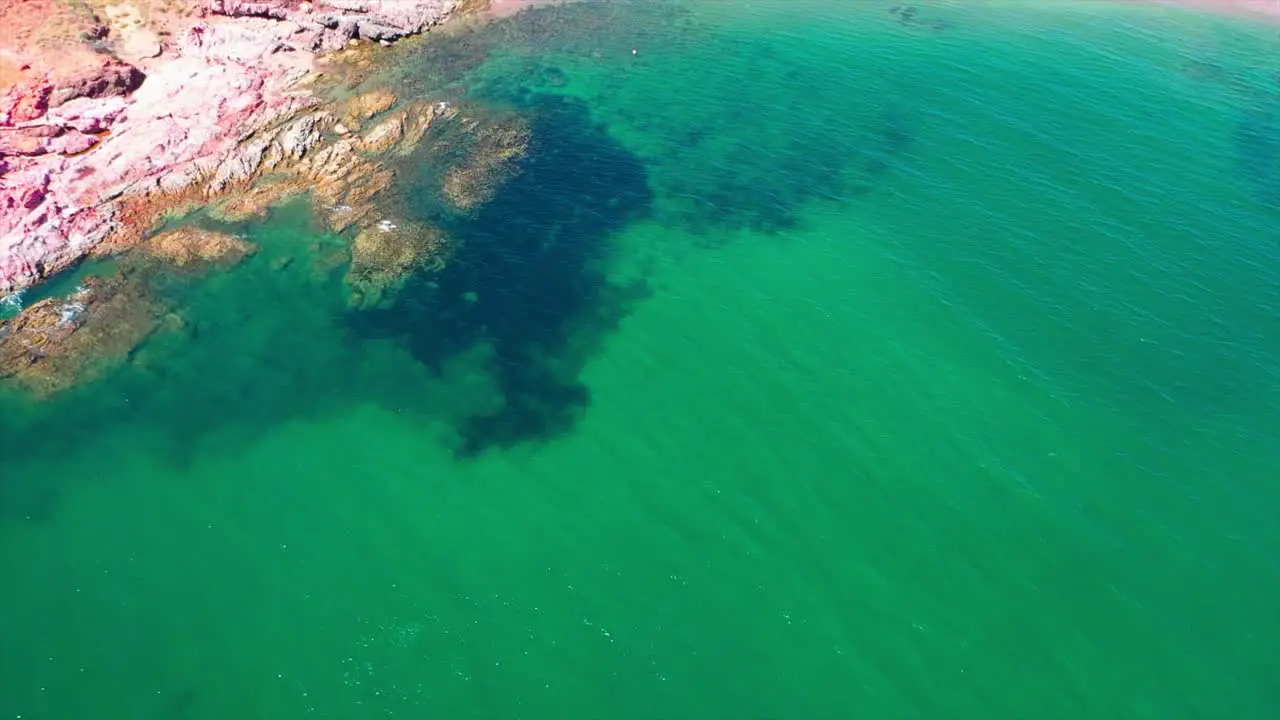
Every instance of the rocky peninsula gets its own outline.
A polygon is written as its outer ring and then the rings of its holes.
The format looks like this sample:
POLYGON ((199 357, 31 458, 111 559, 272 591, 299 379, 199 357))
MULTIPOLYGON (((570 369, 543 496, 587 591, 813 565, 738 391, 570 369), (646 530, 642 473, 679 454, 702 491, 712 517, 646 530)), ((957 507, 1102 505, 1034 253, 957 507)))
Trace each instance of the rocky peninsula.
POLYGON ((6 43, 0 47, 0 293, 16 291, 68 266, 106 241, 135 238, 151 224, 150 208, 197 186, 210 197, 287 158, 299 158, 320 140, 319 117, 288 123, 320 102, 312 86, 324 54, 369 44, 386 44, 437 25, 459 6, 457 0, 267 0, 91 0, 75 5, 57 0, 9 0, 0 11, 0 22, 7 26, 6 43))

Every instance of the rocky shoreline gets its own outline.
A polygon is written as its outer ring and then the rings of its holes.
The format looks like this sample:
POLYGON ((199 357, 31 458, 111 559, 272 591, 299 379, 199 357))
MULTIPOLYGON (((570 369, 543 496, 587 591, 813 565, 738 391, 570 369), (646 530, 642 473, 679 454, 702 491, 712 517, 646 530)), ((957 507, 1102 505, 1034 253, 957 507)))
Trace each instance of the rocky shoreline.
POLYGON ((265 166, 300 157, 321 139, 317 116, 298 114, 320 102, 311 87, 322 54, 354 45, 390 42, 440 24, 460 4, 455 0, 261 0, 148 0, 87 6, 90 10, 76 13, 54 0, 22 0, 0 19, 14 27, 12 47, 0 48, 0 294, 25 288, 66 267, 106 242, 135 239, 148 229, 160 205, 198 186, 206 200, 259 173, 265 166))
POLYGON ((263 215, 291 198, 307 197, 314 221, 347 238, 345 246, 315 250, 319 281, 344 266, 348 305, 359 311, 391 304, 410 274, 441 269, 454 250, 451 239, 436 226, 407 217, 404 197, 393 184, 405 157, 424 150, 413 166, 432 173, 443 213, 469 216, 518 171, 531 137, 528 122, 513 111, 476 106, 462 109, 443 97, 404 98, 367 80, 385 43, 439 23, 452 12, 482 9, 486 3, 449 0, 338 1, 313 4, 293 0, 231 5, 231 0, 213 0, 190 18, 169 14, 140 27, 151 36, 121 34, 119 45, 148 54, 132 64, 117 55, 23 62, 21 82, 10 85, 1 105, 0 147, 5 152, 0 199, 0 378, 44 398, 92 379, 124 361, 154 332, 189 332, 184 316, 154 289, 162 277, 226 270, 255 254, 256 248, 224 228, 263 215), (105 275, 87 277, 68 295, 24 303, 22 290, 88 256, 118 255, 105 275), (222 232, 184 222, 163 224, 198 211, 222 232), (156 50, 158 37, 177 38, 156 50))
MULTIPOLYGON (((307 196, 313 218, 346 240, 330 248, 315 247, 312 262, 325 278, 344 267, 347 305, 357 311, 388 308, 411 277, 444 269, 460 242, 440 228, 485 206, 502 186, 521 174, 534 129, 528 118, 506 107, 490 107, 438 86, 431 92, 411 87, 406 99, 367 79, 385 45, 438 24, 448 17, 483 10, 490 19, 503 18, 533 5, 554 5, 570 0, 119 0, 82 0, 12 0, 0 6, 0 23, 12 30, 0 46, 0 381, 11 381, 39 396, 52 395, 92 378, 104 368, 127 360, 153 332, 188 332, 181 308, 169 307, 150 284, 167 273, 194 275, 232 267, 257 251, 241 237, 211 230, 260 217, 289 198, 307 196), (20 292, 89 255, 120 254, 114 270, 83 282, 69 295, 26 304, 20 292), (211 227, 160 227, 160 221, 199 210, 211 227), (433 203, 429 222, 409 210, 405 191, 423 192, 433 203), (394 181, 411 164, 415 179, 403 187, 394 181)), ((469 43, 463 22, 433 45, 454 68, 482 63, 488 47, 469 43)), ((1229 11, 1274 0, 1142 0, 1229 11)), ((913 22, 914 6, 891 9, 902 22, 913 22)))
MULTIPOLYGON (((182 194, 194 191, 205 201, 288 159, 297 160, 321 140, 321 116, 301 114, 320 103, 312 84, 325 57, 352 45, 387 44, 439 24, 462 5, 488 8, 497 17, 530 5, 563 0, 86 0, 80 7, 56 0, 12 0, 0 9, 0 22, 10 29, 0 47, 0 296, 24 289, 97 249, 137 242, 166 202, 191 201, 182 194)), ((1141 0, 1232 13, 1247 12, 1280 15, 1280 0, 1141 0)), ((341 133, 350 129, 338 121, 327 128, 341 133)))

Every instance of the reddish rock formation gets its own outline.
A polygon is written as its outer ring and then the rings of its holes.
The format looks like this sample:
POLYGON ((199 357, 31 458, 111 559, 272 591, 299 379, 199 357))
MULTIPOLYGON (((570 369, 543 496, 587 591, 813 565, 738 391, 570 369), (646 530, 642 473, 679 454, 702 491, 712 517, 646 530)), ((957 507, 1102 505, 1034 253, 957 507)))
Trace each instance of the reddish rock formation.
POLYGON ((89 0, 77 6, 52 0, 5 0, 0 3, 0 24, 7 28, 0 46, 0 293, 24 287, 72 262, 118 231, 136 236, 148 218, 144 209, 158 211, 164 203, 149 198, 180 195, 187 189, 206 182, 201 193, 217 193, 273 166, 299 159, 321 140, 319 115, 298 113, 318 103, 308 89, 315 53, 362 40, 389 40, 420 31, 446 17, 456 0, 267 0, 251 3, 228 0, 89 0))

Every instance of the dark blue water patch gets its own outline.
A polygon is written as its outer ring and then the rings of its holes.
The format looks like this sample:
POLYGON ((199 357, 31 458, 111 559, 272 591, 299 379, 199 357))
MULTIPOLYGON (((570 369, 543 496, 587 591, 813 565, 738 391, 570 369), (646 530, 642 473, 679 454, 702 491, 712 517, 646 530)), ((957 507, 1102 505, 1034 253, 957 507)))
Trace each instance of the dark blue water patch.
POLYGON ((655 182, 661 196, 684 201, 665 205, 664 219, 702 236, 726 237, 721 231, 748 229, 758 233, 774 233, 798 227, 803 210, 815 200, 851 201, 874 192, 903 160, 916 135, 910 112, 888 107, 878 113, 876 121, 866 127, 853 127, 840 123, 829 124, 779 121, 773 128, 765 122, 753 129, 747 120, 730 129, 708 125, 693 125, 676 136, 671 156, 681 158, 681 162, 664 165, 655 182), (697 148, 702 145, 714 145, 715 149, 705 153, 697 148))
MULTIPOLYGON (((820 198, 846 200, 874 192, 903 160, 918 130, 911 99, 868 89, 879 80, 858 78, 832 54, 799 50, 791 39, 774 33, 739 33, 730 38, 698 22, 684 5, 660 0, 622 0, 542 6, 488 25, 443 36, 406 60, 396 84, 411 93, 494 107, 525 109, 550 93, 572 92, 574 72, 610 72, 602 87, 592 90, 603 101, 620 100, 609 109, 621 121, 618 136, 645 136, 645 154, 659 217, 711 241, 728 236, 724 231, 746 229, 767 233, 795 228, 806 205, 820 198), (669 97, 633 103, 632 82, 651 83, 654 73, 678 71, 673 83, 700 78, 669 97), (680 57, 680 65, 663 66, 680 57)), ((932 10, 922 5, 904 6, 887 18, 915 30, 933 27, 932 10)))
MULTIPOLYGON (((589 404, 591 395, 578 376, 588 355, 647 292, 645 286, 613 286, 605 273, 613 234, 650 213, 652 198, 644 165, 592 120, 586 104, 572 99, 541 94, 525 105, 531 129, 530 144, 514 178, 473 215, 431 216, 453 236, 461 251, 442 272, 424 273, 412 279, 392 308, 352 312, 348 321, 358 336, 404 338, 414 357, 437 372, 450 359, 483 343, 492 349, 493 360, 487 367, 504 399, 500 410, 468 417, 457 427, 458 455, 470 458, 487 450, 555 438, 572 429, 589 404)), ((438 205, 429 192, 422 205, 430 211, 438 205)))
MULTIPOLYGON (((66 484, 98 482, 96 477, 51 477, 43 460, 80 453, 109 456, 120 442, 140 443, 135 450, 180 472, 206 454, 239 454, 284 423, 337 417, 360 405, 372 403, 454 425, 460 457, 569 432, 589 404, 590 394, 579 378, 580 370, 622 319, 649 292, 643 283, 618 287, 608 281, 606 270, 611 234, 649 211, 651 199, 643 166, 595 124, 581 103, 547 97, 531 106, 532 141, 519 175, 474 216, 436 216, 464 249, 444 272, 413 277, 397 305, 382 313, 354 313, 345 305, 341 263, 315 262, 344 244, 338 238, 318 236, 302 214, 280 211, 264 224, 241 228, 262 250, 236 269, 204 276, 174 273, 156 263, 122 264, 111 270, 145 286, 156 307, 158 330, 99 379, 39 402, 6 385, 0 397, 0 512, 10 518, 41 520, 53 516, 66 484), (499 410, 458 419, 435 408, 432 393, 404 387, 390 366, 384 374, 368 372, 368 359, 380 336, 396 338, 430 369, 473 347, 488 345, 494 352, 486 368, 503 398, 499 410)), ((439 208, 438 198, 428 197, 422 207, 439 208)))

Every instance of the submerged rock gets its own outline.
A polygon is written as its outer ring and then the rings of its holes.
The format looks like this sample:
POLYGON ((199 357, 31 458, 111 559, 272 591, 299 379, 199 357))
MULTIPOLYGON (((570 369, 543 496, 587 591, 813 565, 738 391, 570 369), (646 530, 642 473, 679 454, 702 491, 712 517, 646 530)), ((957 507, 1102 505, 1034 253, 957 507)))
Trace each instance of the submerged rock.
POLYGON ((209 215, 215 219, 226 222, 240 222, 263 217, 271 207, 279 205, 294 197, 301 196, 308 192, 309 188, 298 178, 277 178, 270 182, 256 184, 236 194, 209 208, 209 215))
POLYGON ((477 135, 474 145, 461 163, 445 172, 442 181, 444 197, 459 210, 471 211, 491 199, 498 189, 518 171, 517 161, 527 152, 530 138, 530 128, 522 118, 511 116, 490 125, 479 126, 475 130, 477 135))
POLYGON ((39 397, 51 395, 93 378, 103 371, 124 361, 137 346, 158 327, 158 309, 147 295, 144 284, 132 276, 122 274, 108 279, 90 278, 70 297, 45 299, 28 307, 15 317, 0 324, 0 379, 9 379, 39 397))
POLYGON ((412 273, 426 268, 442 266, 448 247, 445 237, 439 229, 424 223, 414 222, 397 223, 386 220, 359 233, 352 243, 350 268, 345 279, 351 291, 349 301, 354 308, 369 309, 383 306, 392 300, 404 282, 412 273))
POLYGON ((360 149, 366 152, 382 154, 387 152, 399 142, 404 136, 404 130, 405 112, 400 112, 382 121, 371 128, 360 137, 360 149))
POLYGON ((257 250, 256 246, 240 237, 193 227, 186 227, 159 234, 145 241, 142 249, 151 255, 183 268, 195 265, 228 267, 238 264, 257 250))

